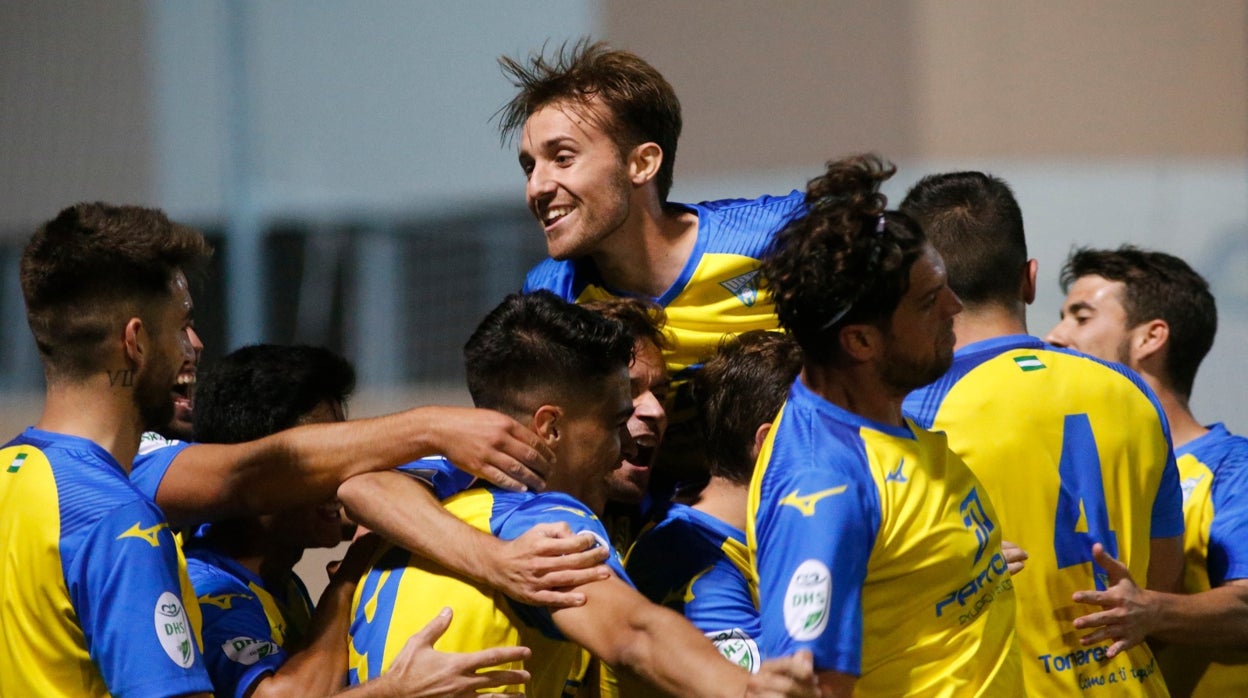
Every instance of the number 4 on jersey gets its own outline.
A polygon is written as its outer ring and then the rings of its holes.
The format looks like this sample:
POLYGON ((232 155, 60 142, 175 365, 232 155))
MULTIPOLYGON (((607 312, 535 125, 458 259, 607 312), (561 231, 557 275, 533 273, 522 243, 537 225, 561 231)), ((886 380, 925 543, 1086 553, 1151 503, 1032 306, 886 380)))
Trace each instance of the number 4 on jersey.
POLYGON ((1059 569, 1092 562, 1096 588, 1101 591, 1106 588, 1108 575, 1092 558, 1092 544, 1099 541, 1111 556, 1118 558, 1117 534, 1110 526, 1098 452, 1090 422, 1086 414, 1065 416, 1061 458, 1059 468, 1061 483, 1054 528, 1054 548, 1059 569))

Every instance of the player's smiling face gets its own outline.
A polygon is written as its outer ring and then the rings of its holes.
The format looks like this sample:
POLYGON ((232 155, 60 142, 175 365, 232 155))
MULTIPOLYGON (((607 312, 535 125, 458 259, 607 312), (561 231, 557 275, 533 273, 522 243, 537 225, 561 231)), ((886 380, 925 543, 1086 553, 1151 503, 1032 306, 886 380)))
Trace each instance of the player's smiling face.
POLYGON ((1130 357, 1129 346, 1130 330, 1122 301, 1126 286, 1121 282, 1109 280, 1097 275, 1079 277, 1070 288, 1061 310, 1061 319, 1045 338, 1047 342, 1059 346, 1072 348, 1104 360, 1127 363, 1130 357))
POLYGON ((661 350, 650 340, 641 340, 635 346, 634 359, 629 369, 630 389, 632 396, 633 413, 628 422, 628 430, 636 446, 635 456, 624 459, 622 465, 608 476, 608 500, 640 504, 648 488, 651 467, 667 426, 667 416, 664 408, 669 382, 661 350))
POLYGON ((170 281, 169 299, 156 306, 156 315, 146 327, 152 339, 151 361, 135 376, 135 399, 146 428, 160 430, 173 421, 179 403, 186 400, 186 375, 189 371, 192 380, 198 356, 198 338, 193 331, 193 305, 186 278, 179 270, 170 281))
POLYGON ((892 315, 883 356, 882 372, 889 384, 906 392, 930 383, 945 373, 951 365, 956 337, 953 328, 953 319, 964 307, 948 284, 944 261, 930 244, 925 244, 923 254, 911 265, 908 289, 892 315))
POLYGON ((556 102, 535 112, 526 121, 521 137, 519 160, 526 177, 526 203, 543 228, 550 257, 563 260, 587 256, 596 252, 605 238, 623 225, 630 215, 632 187, 626 163, 617 145, 601 126, 604 118, 598 106, 556 102))

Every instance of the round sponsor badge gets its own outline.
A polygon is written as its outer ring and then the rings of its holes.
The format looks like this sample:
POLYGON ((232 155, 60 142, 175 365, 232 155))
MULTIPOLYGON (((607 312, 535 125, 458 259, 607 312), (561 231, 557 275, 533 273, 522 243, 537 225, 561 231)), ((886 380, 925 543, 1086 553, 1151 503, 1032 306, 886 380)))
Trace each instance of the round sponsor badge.
POLYGON ((166 591, 158 598, 154 611, 154 625, 157 637, 163 649, 173 662, 183 668, 190 668, 194 662, 195 654, 189 621, 180 598, 171 592, 166 591))
POLYGON ((791 578, 784 597, 784 616, 786 628, 791 638, 800 641, 810 640, 819 636, 827 626, 831 600, 831 577, 828 568, 819 560, 809 559, 799 565, 791 578))

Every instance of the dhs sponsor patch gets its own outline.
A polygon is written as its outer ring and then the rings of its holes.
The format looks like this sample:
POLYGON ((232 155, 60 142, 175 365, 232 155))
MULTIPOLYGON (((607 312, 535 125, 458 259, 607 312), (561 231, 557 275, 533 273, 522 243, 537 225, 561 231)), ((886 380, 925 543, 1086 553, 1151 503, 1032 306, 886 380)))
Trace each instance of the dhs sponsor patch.
POLYGON ((832 583, 830 573, 826 565, 816 559, 808 559, 800 564, 792 576, 784 597, 784 616, 786 629, 791 638, 798 641, 812 640, 820 636, 827 626, 830 610, 832 583))
POLYGON ((280 651, 280 647, 271 641, 245 637, 236 637, 222 644, 221 648, 225 655, 232 661, 247 666, 253 665, 261 660, 276 654, 280 651))
POLYGON ((754 639, 753 639, 739 627, 723 631, 706 633, 718 650, 720 654, 733 663, 753 673, 757 672, 761 663, 761 655, 754 639))
POLYGON ((195 654, 189 621, 180 598, 171 592, 166 591, 158 598, 154 611, 154 624, 157 637, 166 654, 174 663, 183 668, 190 668, 194 664, 195 654))

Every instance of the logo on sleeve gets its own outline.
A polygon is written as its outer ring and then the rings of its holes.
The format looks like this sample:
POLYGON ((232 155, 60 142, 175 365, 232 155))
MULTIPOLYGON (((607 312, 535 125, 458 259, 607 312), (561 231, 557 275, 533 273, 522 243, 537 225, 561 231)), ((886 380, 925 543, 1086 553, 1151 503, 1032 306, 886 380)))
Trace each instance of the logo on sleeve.
POLYGON ((128 537, 141 539, 148 543, 153 547, 159 547, 158 535, 161 530, 168 528, 168 524, 163 522, 147 528, 141 528, 137 521, 132 527, 117 536, 116 540, 120 540, 128 537))
POLYGON ((1182 495, 1182 502, 1185 507, 1188 503, 1191 496, 1195 489, 1206 476, 1204 473, 1196 477, 1184 479, 1180 483, 1182 495))
POLYGON ((191 668, 195 657, 188 618, 179 597, 171 592, 166 591, 158 598, 154 611, 154 622, 156 634, 161 645, 167 655, 174 663, 183 668, 191 668))
POLYGON ((711 639, 713 643, 722 655, 731 662, 753 673, 757 672, 761 663, 761 655, 755 641, 746 632, 739 628, 734 628, 729 630, 707 633, 707 637, 711 639))
POLYGON ((244 594, 223 594, 215 596, 209 595, 198 596, 198 602, 202 605, 211 605, 223 610, 231 610, 233 606, 233 600, 236 599, 252 600, 254 597, 244 594))
POLYGON ((778 502, 780 506, 791 506, 799 510, 805 518, 813 516, 818 502, 828 497, 838 495, 846 491, 847 486, 843 485, 800 496, 795 488, 778 502))
POLYGON ((221 649, 229 659, 239 664, 250 666, 279 652, 281 648, 271 641, 245 637, 236 637, 222 644, 221 649))
POLYGON ((819 637, 826 628, 830 612, 832 583, 829 570, 821 561, 809 559, 801 563, 792 576, 784 596, 783 607, 785 626, 791 638, 798 641, 805 641, 819 637))

